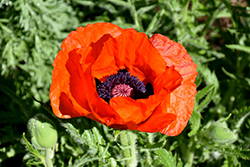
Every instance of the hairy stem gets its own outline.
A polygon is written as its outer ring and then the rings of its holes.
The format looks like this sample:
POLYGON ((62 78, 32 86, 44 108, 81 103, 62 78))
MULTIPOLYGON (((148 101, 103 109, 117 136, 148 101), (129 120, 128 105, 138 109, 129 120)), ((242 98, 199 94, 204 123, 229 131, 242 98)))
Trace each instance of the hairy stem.
POLYGON ((136 154, 136 147, 135 143, 136 137, 134 133, 130 131, 131 132, 128 132, 129 139, 129 143, 131 147, 131 155, 130 166, 132 166, 132 167, 137 165, 136 154))
POLYGON ((45 150, 45 167, 53 167, 53 164, 52 159, 54 155, 54 149, 49 148, 45 150))
POLYGON ((135 139, 136 139, 135 134, 131 133, 133 132, 125 131, 121 131, 120 136, 121 144, 123 147, 123 153, 124 157, 126 160, 126 166, 133 167, 135 167, 137 164, 136 156, 135 139))
POLYGON ((190 138, 190 141, 188 145, 186 147, 185 143, 182 143, 181 146, 181 151, 184 158, 189 166, 187 167, 192 167, 194 155, 195 147, 194 136, 190 138))

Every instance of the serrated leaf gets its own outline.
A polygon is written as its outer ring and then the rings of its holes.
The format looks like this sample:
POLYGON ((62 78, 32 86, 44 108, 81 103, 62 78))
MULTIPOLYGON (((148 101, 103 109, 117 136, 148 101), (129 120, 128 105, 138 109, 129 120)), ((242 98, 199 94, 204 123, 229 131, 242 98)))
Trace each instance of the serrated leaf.
POLYGON ((96 139, 97 140, 92 133, 92 131, 90 130, 84 130, 84 132, 81 136, 85 141, 86 139, 87 145, 88 145, 90 149, 92 154, 96 154, 97 152, 97 146, 98 148, 97 143, 96 139))
MULTIPOLYGON (((104 149, 102 151, 101 149, 98 150, 101 150, 100 153, 100 157, 103 158, 108 158, 110 155, 108 151, 109 145, 110 147, 109 143, 108 143, 105 149, 103 147, 99 146, 99 149, 100 147, 104 149)), ((110 159, 109 158, 109 160, 110 160, 110 159)))
POLYGON ((181 14, 182 22, 186 22, 188 17, 188 13, 189 9, 188 11, 189 3, 189 1, 188 0, 184 2, 186 3, 183 5, 183 8, 181 14))
POLYGON ((207 50, 207 53, 212 55, 218 58, 218 59, 225 58, 225 54, 220 52, 218 52, 214 50, 207 50))
POLYGON ((103 138, 101 134, 97 128, 96 127, 92 127, 94 128, 92 129, 94 137, 97 143, 96 143, 98 146, 98 155, 102 157, 102 158, 106 158, 110 156, 110 153, 108 152, 109 144, 110 143, 106 144, 106 142, 103 138))
POLYGON ((230 49, 234 49, 245 52, 250 53, 250 47, 248 46, 239 45, 235 44, 229 44, 225 45, 225 46, 230 49))
POLYGON ((195 111, 194 110, 189 121, 191 124, 191 129, 192 129, 188 134, 189 138, 190 137, 196 134, 200 126, 201 122, 201 114, 199 112, 195 111))
POLYGON ((4 32, 11 34, 12 32, 8 27, 0 23, 0 26, 4 32))
POLYGON ((212 24, 216 18, 219 13, 223 10, 224 6, 224 5, 225 4, 221 3, 215 8, 208 8, 207 13, 208 11, 211 15, 206 22, 206 25, 202 33, 202 36, 205 37, 205 35, 206 35, 209 28, 212 24))
POLYGON ((154 16, 152 20, 147 28, 145 33, 147 34, 151 34, 154 30, 155 32, 155 30, 160 22, 162 17, 164 14, 165 10, 160 10, 162 11, 158 11, 154 16))
POLYGON ((79 144, 80 145, 84 145, 86 144, 86 140, 83 139, 79 133, 79 129, 78 131, 71 123, 61 123, 61 126, 63 126, 73 139, 73 140, 79 144))
POLYGON ((196 83, 196 87, 200 87, 199 86, 202 82, 202 75, 198 75, 196 78, 195 85, 196 83))
POLYGON ((32 154, 36 157, 39 158, 43 163, 45 161, 45 157, 39 153, 39 151, 35 149, 34 148, 26 138, 25 135, 25 133, 23 133, 23 139, 25 143, 27 148, 31 154, 32 154))
POLYGON ((93 130, 93 134, 97 142, 102 145, 105 145, 106 143, 99 131, 96 127, 93 127, 92 132, 93 130))
POLYGON ((3 18, 2 19, 1 17, 0 22, 4 23, 8 23, 9 21, 9 19, 3 18))
POLYGON ((232 16, 232 15, 228 10, 226 7, 225 9, 220 11, 220 13, 215 17, 220 18, 229 18, 227 17, 231 18, 232 16))
POLYGON ((160 157, 160 161, 165 165, 163 166, 170 167, 175 167, 176 165, 176 160, 172 155, 172 153, 167 151, 167 150, 161 148, 159 149, 158 149, 154 152, 160 157))
POLYGON ((156 6, 157 5, 153 5, 149 6, 141 7, 138 11, 137 9, 137 14, 140 16, 149 11, 155 8, 156 6))
POLYGON ((108 0, 108 1, 120 6, 127 7, 125 8, 130 8, 131 7, 129 3, 121 0, 108 0))
POLYGON ((28 150, 35 155, 36 155, 40 156, 39 152, 35 149, 33 147, 27 139, 26 140, 25 133, 23 133, 23 138, 28 150))
POLYGON ((243 124, 247 117, 249 117, 250 113, 250 107, 246 107, 242 109, 238 112, 240 113, 236 113, 235 116, 237 118, 233 119, 235 120, 234 123, 235 121, 234 126, 234 132, 238 132, 240 129, 240 128, 243 124))
POLYGON ((239 162, 237 157, 235 156, 226 156, 225 159, 224 163, 222 167, 240 167, 241 165, 239 162))
POLYGON ((222 149, 220 149, 222 148, 218 146, 214 147, 218 150, 217 151, 228 156, 241 158, 247 160, 249 160, 250 158, 250 150, 236 149, 231 148, 227 147, 226 147, 222 149))
POLYGON ((95 4, 99 6, 98 7, 105 9, 105 10, 110 12, 110 13, 114 14, 118 13, 117 8, 116 10, 116 6, 115 8, 114 5, 110 3, 108 4, 104 2, 99 2, 99 1, 95 4))
POLYGON ((14 41, 12 38, 11 40, 9 40, 6 44, 2 53, 2 57, 3 55, 8 61, 8 66, 12 67, 13 68, 17 67, 16 66, 16 62, 13 52, 13 47, 14 49, 13 45, 14 41))
POLYGON ((239 157, 243 158, 241 159, 249 160, 250 158, 250 150, 240 150, 239 153, 239 157))
POLYGON ((200 42, 196 40, 192 39, 186 39, 185 43, 186 42, 189 43, 191 45, 195 46, 196 48, 203 49, 208 49, 208 45, 207 47, 206 43, 200 42))
POLYGON ((207 86, 201 90, 197 92, 195 99, 196 102, 198 103, 200 100, 201 99, 207 95, 214 87, 214 85, 211 85, 207 86))
POLYGON ((212 101, 215 94, 215 88, 213 88, 206 97, 203 102, 199 105, 198 106, 196 109, 197 112, 199 112, 203 110, 203 109, 207 107, 208 104, 212 101))
POLYGON ((198 68, 197 68, 199 73, 202 74, 203 78, 203 79, 206 83, 208 85, 214 85, 216 90, 219 88, 219 82, 216 75, 214 71, 212 72, 208 67, 203 65, 196 61, 197 66, 198 64, 198 68))
POLYGON ((61 124, 65 129, 66 127, 66 130, 70 135, 73 140, 79 145, 85 148, 88 148, 88 152, 89 152, 94 155, 96 154, 98 149, 97 150, 96 142, 95 138, 94 138, 92 133, 91 130, 85 130, 83 134, 82 135, 80 134, 78 129, 77 129, 70 123, 63 123, 61 124))
POLYGON ((84 155, 79 159, 77 159, 73 165, 69 166, 70 167, 81 167, 85 164, 89 162, 92 162, 97 161, 101 158, 99 157, 97 157, 91 158, 86 155, 84 155))
POLYGON ((145 147, 149 149, 156 149, 161 148, 166 144, 166 140, 152 144, 151 143, 147 143, 145 147))

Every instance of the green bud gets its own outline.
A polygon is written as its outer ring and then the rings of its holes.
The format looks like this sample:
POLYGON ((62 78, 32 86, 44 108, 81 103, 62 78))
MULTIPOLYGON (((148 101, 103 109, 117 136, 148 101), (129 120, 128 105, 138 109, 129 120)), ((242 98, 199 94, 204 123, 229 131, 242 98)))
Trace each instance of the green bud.
POLYGON ((212 124, 208 130, 208 134, 211 139, 215 142, 222 144, 232 143, 236 141, 238 137, 237 134, 236 134, 229 129, 229 128, 224 125, 220 123, 216 123, 212 124))
POLYGON ((52 121, 44 115, 42 114, 37 114, 37 115, 29 120, 28 124, 28 128, 30 132, 31 136, 31 141, 34 146, 41 149, 51 148, 51 147, 55 146, 58 137, 57 132, 53 125, 52 121))

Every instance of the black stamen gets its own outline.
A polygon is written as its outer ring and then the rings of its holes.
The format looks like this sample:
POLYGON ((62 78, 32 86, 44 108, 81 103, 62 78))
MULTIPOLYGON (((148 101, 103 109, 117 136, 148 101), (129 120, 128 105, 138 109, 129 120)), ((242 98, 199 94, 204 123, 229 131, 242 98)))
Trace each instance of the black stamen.
POLYGON ((151 84, 149 82, 146 87, 142 81, 141 81, 136 77, 132 75, 125 69, 121 70, 119 70, 117 74, 111 75, 105 79, 108 79, 102 83, 97 79, 95 79, 96 81, 96 86, 99 97, 103 98, 105 101, 109 102, 109 100, 113 97, 115 97, 112 94, 112 90, 115 86, 124 84, 132 88, 133 89, 131 94, 130 97, 134 99, 148 98, 149 95, 153 95, 153 88, 151 84))

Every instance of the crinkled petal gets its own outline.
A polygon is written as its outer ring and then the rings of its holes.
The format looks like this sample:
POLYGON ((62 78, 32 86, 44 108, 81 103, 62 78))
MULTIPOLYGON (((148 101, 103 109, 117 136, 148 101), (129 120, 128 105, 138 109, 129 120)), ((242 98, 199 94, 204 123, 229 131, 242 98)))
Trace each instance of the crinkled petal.
POLYGON ((135 101, 137 100, 132 99, 129 97, 115 97, 111 99, 110 100, 110 105, 121 117, 125 122, 127 122, 131 121, 136 123, 136 124, 140 123, 143 119, 144 118, 143 111, 145 111, 147 110, 147 106, 145 104, 135 101))
MULTIPOLYGON (((70 85, 72 85, 72 83, 70 83, 70 78, 72 77, 66 67, 66 64, 73 64, 72 60, 69 61, 66 61, 64 65, 59 63, 54 63, 54 68, 52 78, 52 84, 50 92, 50 96, 51 104, 53 111, 55 115, 61 118, 66 118, 77 117, 90 114, 91 113, 90 109, 87 104, 86 99, 87 98, 83 98, 79 104, 72 96, 73 95, 78 91, 75 88, 72 92, 70 89, 70 85), (60 77, 65 76, 65 79, 60 77), (74 112, 69 112, 72 111, 74 112)), ((73 74, 79 74, 78 70, 79 66, 71 66, 74 68, 69 68, 73 74)), ((76 54, 76 50, 69 52, 69 56, 71 53, 72 55, 76 54)), ((80 75, 77 75, 77 76, 80 81, 80 75)))
POLYGON ((196 93, 196 85, 194 84, 195 78, 197 74, 196 70, 197 66, 192 60, 182 45, 171 40, 169 38, 159 34, 154 34, 150 39, 150 41, 161 54, 165 60, 168 66, 174 65, 176 70, 182 75, 183 80, 181 85, 170 94, 170 99, 165 98, 161 104, 161 107, 166 109, 169 113, 173 113, 177 115, 177 119, 167 126, 160 131, 160 132, 170 136, 175 136, 181 133, 185 127, 192 113, 194 104, 194 100, 196 93))
POLYGON ((180 74, 180 73, 175 70, 174 66, 170 66, 172 67, 167 68, 165 72, 157 76, 153 83, 154 91, 155 94, 159 94, 159 95, 163 96, 167 94, 172 92, 173 91, 178 87, 181 85, 182 80, 183 80, 181 75, 180 74))
MULTIPOLYGON (((67 108, 73 111, 74 109, 69 105, 72 101, 68 98, 72 98, 69 88, 70 75, 66 67, 66 63, 69 58, 69 52, 75 49, 85 47, 82 52, 86 52, 86 54, 81 54, 84 55, 81 60, 85 60, 87 56, 91 53, 91 47, 87 47, 102 38, 106 33, 113 37, 119 36, 123 30, 117 26, 113 24, 109 23, 97 23, 92 25, 88 25, 85 27, 81 27, 77 28, 77 30, 70 33, 61 46, 61 49, 55 59, 53 65, 54 69, 52 75, 52 84, 50 88, 50 96, 51 104, 53 111, 55 115, 61 118, 68 118, 73 117, 82 116, 82 114, 77 115, 77 112, 71 115, 70 112, 66 112, 59 110, 62 108, 67 108), (60 104, 64 101, 67 101, 67 105, 65 107, 61 107, 64 105, 60 104), (68 99, 66 99, 66 95, 67 97, 68 99), (85 49, 87 48, 90 50, 85 49)), ((84 113, 92 112, 87 107, 84 113)), ((79 107, 78 103, 75 107, 79 107)), ((90 60, 92 59, 87 59, 90 60)))
MULTIPOLYGON (((69 59, 66 64, 66 66, 70 74, 70 91, 73 97, 72 101, 75 101, 84 108, 87 108, 92 112, 87 115, 84 115, 87 117, 97 121, 104 124, 109 125, 115 123, 124 123, 118 120, 121 120, 120 116, 102 99, 98 96, 93 80, 91 73, 91 66, 90 66, 84 71, 83 71, 80 63, 81 55, 81 50, 77 50, 80 52, 78 54, 75 50, 69 53, 69 59)), ((82 112, 83 110, 78 109, 77 112, 82 112)))
POLYGON ((159 131, 165 127, 168 127, 172 122, 176 120, 176 115, 171 113, 166 113, 158 112, 160 113, 154 112, 146 121, 141 123, 137 126, 137 130, 145 132, 155 132, 159 131))
POLYGON ((177 88, 181 85, 182 79, 181 75, 174 69, 174 66, 169 67, 171 68, 167 68, 165 72, 157 77, 154 81, 153 85, 154 87, 155 96, 161 97, 160 100, 160 104, 156 107, 152 113, 147 119, 148 120, 144 121, 138 125, 138 130, 146 132, 157 132, 170 125, 175 121, 176 121, 177 117, 176 113, 172 113, 168 111, 166 106, 162 106, 162 101, 168 99, 170 99, 170 94, 177 88))
POLYGON ((144 82, 153 81, 155 77, 164 72, 166 68, 166 64, 163 58, 155 48, 149 41, 146 35, 142 33, 138 33, 138 32, 132 29, 125 29, 119 37, 115 38, 111 38, 104 43, 104 46, 99 56, 93 65, 94 77, 100 80, 102 77, 111 75, 114 71, 116 73, 119 69, 123 69, 125 68, 133 75, 138 77, 142 82, 145 78, 148 80, 144 82))

